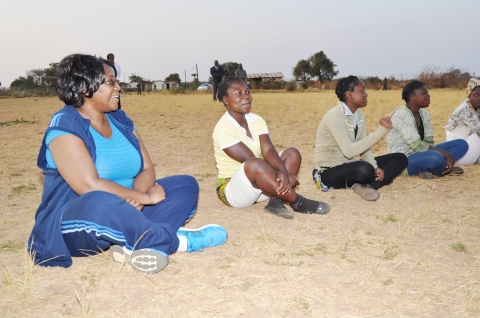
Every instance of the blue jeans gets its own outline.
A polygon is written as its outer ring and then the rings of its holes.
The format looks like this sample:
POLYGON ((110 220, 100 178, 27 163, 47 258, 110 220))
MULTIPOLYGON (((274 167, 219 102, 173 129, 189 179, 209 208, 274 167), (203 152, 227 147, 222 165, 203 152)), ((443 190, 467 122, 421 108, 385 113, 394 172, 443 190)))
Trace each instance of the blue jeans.
MULTIPOLYGON (((442 154, 434 149, 421 152, 415 153, 408 157, 408 173, 410 176, 415 175, 427 170, 439 176, 446 170, 446 161, 442 154)), ((450 152, 456 162, 465 155, 468 150, 468 145, 466 141, 461 139, 457 139, 436 145, 437 148, 450 152)))
POLYGON ((175 231, 191 218, 196 211, 199 191, 199 187, 195 178, 185 175, 176 175, 156 180, 165 190, 166 198, 157 204, 150 206, 145 206, 142 212, 138 210, 123 199, 111 193, 100 191, 94 191, 83 195, 72 201, 66 209, 62 218, 61 227, 64 241, 72 256, 85 256, 98 253, 113 244, 124 246, 131 250, 135 249, 150 248, 168 254, 175 253, 178 248, 179 241, 175 231))

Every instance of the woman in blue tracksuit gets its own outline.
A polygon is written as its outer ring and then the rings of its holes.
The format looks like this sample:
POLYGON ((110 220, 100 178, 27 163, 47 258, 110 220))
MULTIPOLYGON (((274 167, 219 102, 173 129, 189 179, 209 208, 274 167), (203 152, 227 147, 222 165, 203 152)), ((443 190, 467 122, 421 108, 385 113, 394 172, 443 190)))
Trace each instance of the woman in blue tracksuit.
POLYGON ((109 248, 112 260, 130 265, 135 270, 149 274, 161 271, 168 263, 168 255, 180 251, 200 251, 204 248, 222 245, 227 239, 227 232, 223 227, 213 224, 197 229, 188 229, 180 227, 191 218, 196 211, 199 189, 197 182, 193 177, 185 175, 172 176, 156 180, 154 166, 132 121, 122 110, 118 110, 119 85, 115 78, 115 69, 110 62, 87 55, 75 54, 66 57, 60 62, 57 71, 57 93, 66 106, 53 115, 42 142, 37 163, 45 175, 42 201, 35 215, 35 223, 28 244, 30 252, 34 255, 36 263, 41 265, 69 267, 72 263, 71 256, 88 256, 109 248))

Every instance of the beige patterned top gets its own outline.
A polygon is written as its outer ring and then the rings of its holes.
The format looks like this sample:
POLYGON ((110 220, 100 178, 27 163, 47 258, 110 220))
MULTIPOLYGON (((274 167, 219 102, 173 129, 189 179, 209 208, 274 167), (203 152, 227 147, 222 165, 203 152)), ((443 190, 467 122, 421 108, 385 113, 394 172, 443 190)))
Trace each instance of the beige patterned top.
POLYGON ((444 126, 444 129, 464 139, 466 139, 470 134, 475 133, 480 137, 480 109, 475 111, 475 110, 471 105, 468 98, 467 98, 454 110, 447 122, 446 126, 444 126))

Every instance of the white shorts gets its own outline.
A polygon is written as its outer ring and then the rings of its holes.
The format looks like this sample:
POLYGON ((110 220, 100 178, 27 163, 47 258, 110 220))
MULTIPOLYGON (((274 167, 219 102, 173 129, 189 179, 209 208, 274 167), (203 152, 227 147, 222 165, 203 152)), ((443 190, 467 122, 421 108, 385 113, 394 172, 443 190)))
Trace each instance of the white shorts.
POLYGON ((262 193, 262 190, 253 187, 250 181, 246 175, 244 169, 245 162, 243 163, 238 170, 237 170, 228 183, 225 188, 225 194, 229 204, 233 207, 242 208, 250 206, 257 202, 263 201, 269 199, 269 196, 262 193))

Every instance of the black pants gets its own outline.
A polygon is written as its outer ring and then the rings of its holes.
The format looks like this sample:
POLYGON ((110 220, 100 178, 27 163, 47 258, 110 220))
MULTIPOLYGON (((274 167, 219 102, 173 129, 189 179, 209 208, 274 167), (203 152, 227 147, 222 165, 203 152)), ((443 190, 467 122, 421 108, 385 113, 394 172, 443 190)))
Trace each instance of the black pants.
MULTIPOLYGON (((386 155, 375 157, 378 167, 384 171, 384 179, 381 181, 375 181, 375 175, 374 168, 370 163, 361 160, 343 164, 330 168, 322 173, 321 174, 321 182, 330 188, 338 189, 351 187, 353 184, 357 183, 365 185, 370 185, 370 187, 377 190, 386 185, 391 183, 395 177, 399 175, 408 165, 408 159, 403 153, 393 153, 386 155)), ((316 168, 313 173, 315 175, 316 168)))
POLYGON ((217 100, 218 90, 218 86, 219 88, 220 83, 214 82, 212 82, 213 90, 213 99, 214 101, 217 100))

